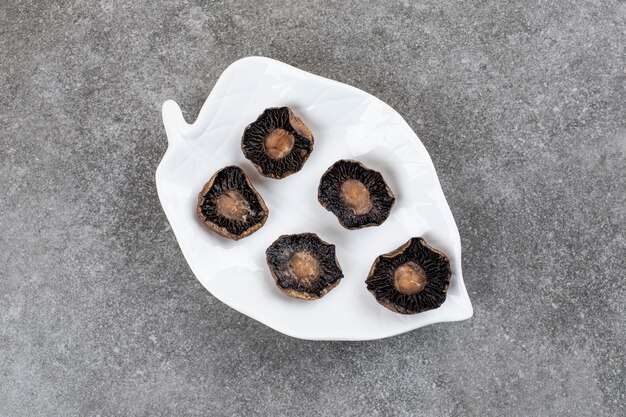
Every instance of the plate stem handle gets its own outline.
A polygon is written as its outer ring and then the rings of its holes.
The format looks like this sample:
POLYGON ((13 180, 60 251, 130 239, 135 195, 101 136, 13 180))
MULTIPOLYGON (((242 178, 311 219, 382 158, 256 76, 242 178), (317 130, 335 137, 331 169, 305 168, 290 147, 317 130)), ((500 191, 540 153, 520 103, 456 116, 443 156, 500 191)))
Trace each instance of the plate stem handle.
POLYGON ((178 104, 172 100, 166 100, 162 106, 162 116, 169 144, 171 145, 182 138, 184 132, 190 128, 190 126, 185 120, 178 104))

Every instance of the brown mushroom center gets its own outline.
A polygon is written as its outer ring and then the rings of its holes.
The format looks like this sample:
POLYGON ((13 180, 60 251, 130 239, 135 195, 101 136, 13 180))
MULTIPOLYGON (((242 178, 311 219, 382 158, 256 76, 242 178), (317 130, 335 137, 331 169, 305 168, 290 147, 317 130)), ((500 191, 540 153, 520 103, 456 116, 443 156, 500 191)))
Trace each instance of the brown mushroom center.
POLYGON ((397 290, 403 294, 412 295, 421 292, 425 287, 427 283, 426 275, 424 271, 420 266, 413 262, 408 262, 399 266, 394 273, 394 285, 397 290))
POLYGON ((278 128, 270 132, 266 137, 264 143, 265 150, 268 156, 273 159, 281 159, 290 153, 293 148, 295 139, 293 135, 286 130, 278 128))
POLYGON ((216 210, 218 214, 228 219, 235 220, 240 220, 244 218, 249 211, 250 208, 248 203, 245 199, 239 192, 233 190, 229 190, 218 196, 216 203, 216 210))
POLYGON ((289 267, 297 279, 302 282, 308 282, 318 277, 319 273, 319 262, 309 251, 297 251, 289 258, 289 267))
POLYGON ((356 215, 363 215, 369 213, 373 206, 373 202, 368 188, 360 181, 351 179, 344 182, 341 187, 341 197, 346 204, 354 211, 356 215))

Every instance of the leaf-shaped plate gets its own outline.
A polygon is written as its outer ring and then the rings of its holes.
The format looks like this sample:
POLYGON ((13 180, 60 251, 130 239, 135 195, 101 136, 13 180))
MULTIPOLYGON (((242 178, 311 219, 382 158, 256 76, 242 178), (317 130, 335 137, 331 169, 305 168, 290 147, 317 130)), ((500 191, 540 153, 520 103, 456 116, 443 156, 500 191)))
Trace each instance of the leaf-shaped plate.
POLYGON ((193 272, 206 289, 224 303, 280 332, 298 338, 314 340, 369 340, 392 336, 434 323, 463 320, 472 317, 472 307, 462 278, 460 237, 428 153, 415 134, 401 116, 389 106, 373 96, 356 88, 311 74, 275 60, 261 57, 249 57, 234 62, 221 75, 192 125, 186 123, 177 104, 169 99, 163 105, 163 117, 169 145, 156 173, 157 189, 161 203, 185 257, 193 272), (446 301, 440 308, 419 314, 407 316, 394 313, 379 305, 367 290, 364 282, 376 257, 397 248, 413 236, 422 236, 433 246, 447 253, 451 261, 452 277, 446 301), (306 301, 287 298, 274 284, 265 261, 265 249, 280 235, 314 231, 324 240, 336 245, 337 255, 345 276, 339 285, 320 300, 306 301), (397 198, 390 216, 381 226, 352 231, 342 228, 334 216, 317 202, 317 189, 321 174, 338 159, 355 159, 382 173, 397 198), (266 107, 289 106, 304 120, 315 136, 315 148, 301 171, 280 181, 261 177, 242 153, 240 147, 242 132, 266 107), (209 232, 194 216, 198 192, 216 170, 235 163, 242 167, 266 202, 270 212, 267 222, 260 230, 236 243, 209 232))

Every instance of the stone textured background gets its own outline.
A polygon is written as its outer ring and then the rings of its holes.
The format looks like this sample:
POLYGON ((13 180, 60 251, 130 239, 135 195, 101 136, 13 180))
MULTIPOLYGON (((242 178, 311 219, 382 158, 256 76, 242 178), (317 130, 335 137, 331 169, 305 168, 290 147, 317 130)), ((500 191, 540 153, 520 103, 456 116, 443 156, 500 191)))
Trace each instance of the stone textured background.
POLYGON ((626 416, 626 196, 625 49, 626 5, 623 1, 417 2, 261 2, 149 1, 0 1, 0 416, 216 416, 395 415, 418 416, 626 416), (265 55, 372 92, 400 112, 420 137, 431 155, 459 227, 464 247, 464 277, 476 311, 471 321, 431 326, 395 338, 367 343, 315 343, 285 337, 221 304, 202 288, 186 265, 158 202, 153 177, 166 145, 159 107, 166 98, 176 99, 192 121, 220 73, 230 62, 248 55, 265 55))

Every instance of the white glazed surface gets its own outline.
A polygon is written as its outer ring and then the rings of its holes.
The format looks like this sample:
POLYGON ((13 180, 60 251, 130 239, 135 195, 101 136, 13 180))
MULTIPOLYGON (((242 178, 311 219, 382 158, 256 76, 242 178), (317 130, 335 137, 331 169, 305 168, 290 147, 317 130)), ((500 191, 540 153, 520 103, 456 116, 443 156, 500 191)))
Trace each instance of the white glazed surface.
POLYGON ((249 57, 234 62, 221 75, 193 124, 186 123, 177 104, 169 99, 163 105, 163 116, 169 147, 156 171, 156 184, 161 203, 185 257, 195 275, 207 290, 224 303, 278 331, 297 338, 315 340, 372 340, 397 335, 432 323, 464 320, 472 317, 473 311, 462 277, 460 237, 428 153, 413 131, 396 111, 375 97, 356 88, 311 74, 274 60, 261 57, 249 57), (451 261, 452 277, 446 301, 440 308, 415 315, 399 315, 379 305, 367 290, 364 282, 376 257, 397 248, 413 236, 422 236, 433 246, 447 253, 451 261), (314 231, 324 240, 335 245, 344 276, 339 285, 319 301, 303 301, 286 297, 275 285, 265 262, 265 249, 280 235, 314 231), (317 201, 317 189, 320 177, 328 167, 340 159, 357 159, 370 168, 380 171, 396 195, 396 202, 388 219, 380 226, 351 231, 342 228, 333 214, 325 210, 317 201), (260 176, 240 150, 241 133, 266 107, 289 106, 300 116, 313 132, 315 140, 314 150, 301 171, 279 181, 260 176), (269 219, 260 230, 237 242, 217 236, 204 227, 195 217, 196 196, 206 181, 219 169, 232 164, 239 165, 248 175, 270 210, 269 219))

